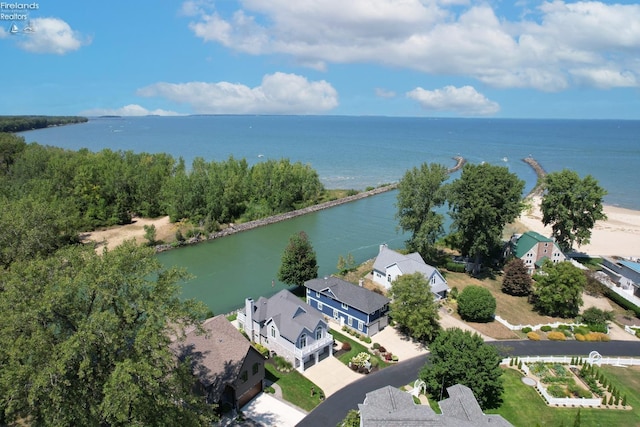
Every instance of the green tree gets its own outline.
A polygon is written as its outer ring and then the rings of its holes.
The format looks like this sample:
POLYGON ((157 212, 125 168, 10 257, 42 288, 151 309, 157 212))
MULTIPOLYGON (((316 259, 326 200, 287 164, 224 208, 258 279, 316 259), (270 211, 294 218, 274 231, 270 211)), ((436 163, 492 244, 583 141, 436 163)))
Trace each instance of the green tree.
POLYGON ((144 237, 147 241, 148 246, 154 246, 156 243, 157 232, 156 228, 154 224, 150 224, 152 225, 144 225, 143 228, 145 232, 144 237))
POLYGON ((9 423, 27 420, 30 425, 137 426, 160 426, 209 425, 214 417, 203 396, 195 394, 195 380, 190 361, 177 361, 169 347, 173 336, 184 336, 183 329, 200 321, 206 310, 202 304, 179 299, 176 282, 185 278, 185 273, 175 269, 164 270, 150 248, 140 247, 131 241, 98 256, 91 247, 73 247, 62 249, 52 257, 25 262, 17 262, 0 275, 0 352, 0 405, 9 423))
POLYGON ((303 230, 290 237, 289 242, 283 253, 281 260, 281 264, 278 273, 278 280, 288 285, 295 285, 302 286, 305 281, 313 279, 317 277, 318 268, 316 254, 309 240, 307 235, 303 230))
POLYGON ((586 282, 586 276, 582 271, 567 261, 558 263, 554 263, 548 260, 542 266, 543 273, 535 275, 534 307, 542 314, 567 318, 578 316, 580 306, 582 305, 582 295, 586 282))
POLYGON ((431 342, 436 336, 440 330, 438 310, 430 284, 423 274, 417 273, 402 275, 392 282, 390 290, 390 316, 396 322, 413 338, 423 341, 431 342))
POLYGON ((502 372, 499 366, 501 359, 496 348, 484 343, 481 337, 477 334, 456 328, 452 328, 440 333, 430 346, 430 356, 429 360, 420 371, 419 376, 426 384, 428 392, 433 396, 439 399, 446 391, 447 387, 457 384, 461 384, 470 388, 483 409, 498 407, 501 402, 501 395, 503 391, 502 372))
POLYGON ((603 329, 605 329, 608 322, 614 319, 614 315, 613 311, 608 311, 602 310, 596 307, 590 307, 584 311, 581 315, 582 321, 583 322, 590 326, 598 326, 603 329))
POLYGON ((473 257, 478 265, 483 258, 487 257, 500 248, 502 243, 501 237, 505 225, 515 220, 519 215, 523 207, 522 194, 525 183, 505 167, 484 163, 479 165, 467 164, 463 167, 461 176, 452 183, 449 192, 450 215, 453 221, 452 229, 457 236, 456 240, 463 255, 473 257))
POLYGON ((337 426, 338 427, 360 427, 360 416, 359 411, 354 409, 349 411, 346 416, 337 426))
POLYGON ((396 216, 399 220, 399 224, 403 231, 411 232, 411 236, 406 243, 409 250, 419 252, 426 260, 435 259, 435 242, 443 233, 443 227, 444 215, 435 212, 435 208, 443 205, 446 199, 446 192, 443 184, 448 177, 446 166, 434 163, 430 164, 423 163, 419 168, 415 167, 405 173, 398 185, 397 205, 398 211, 396 216))
POLYGON ((504 268, 504 272, 502 284, 502 292, 515 296, 526 296, 530 294, 532 285, 532 279, 523 261, 518 258, 514 258, 507 263, 504 268))
POLYGON ((474 322, 488 322, 492 321, 495 314, 496 306, 496 300, 488 289, 478 286, 472 285, 466 287, 459 295, 458 300, 458 312, 464 320, 474 322))
POLYGON ((603 209, 603 198, 607 193, 590 174, 582 180, 575 171, 565 169, 559 172, 554 172, 547 175, 544 180, 544 193, 541 204, 541 209, 543 216, 542 220, 545 225, 552 224, 552 234, 561 249, 565 251, 571 250, 575 241, 578 246, 589 243, 592 230, 596 221, 606 219, 603 209))

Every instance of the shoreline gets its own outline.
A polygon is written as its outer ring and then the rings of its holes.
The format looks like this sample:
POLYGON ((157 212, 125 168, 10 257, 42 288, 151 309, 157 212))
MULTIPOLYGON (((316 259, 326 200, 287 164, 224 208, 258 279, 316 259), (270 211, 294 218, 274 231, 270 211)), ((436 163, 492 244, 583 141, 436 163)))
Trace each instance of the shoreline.
MULTIPOLYGON (((597 221, 592 230, 592 234, 589 243, 576 248, 574 252, 587 254, 591 256, 607 256, 640 257, 640 211, 611 205, 603 204, 603 210, 607 216, 606 220, 597 221)), ((532 167, 538 177, 538 183, 524 199, 531 201, 532 206, 526 211, 522 212, 517 221, 530 230, 535 231, 545 236, 551 236, 552 226, 542 224, 542 213, 540 207, 542 196, 541 182, 546 173, 540 164, 530 156, 522 160, 532 167)))

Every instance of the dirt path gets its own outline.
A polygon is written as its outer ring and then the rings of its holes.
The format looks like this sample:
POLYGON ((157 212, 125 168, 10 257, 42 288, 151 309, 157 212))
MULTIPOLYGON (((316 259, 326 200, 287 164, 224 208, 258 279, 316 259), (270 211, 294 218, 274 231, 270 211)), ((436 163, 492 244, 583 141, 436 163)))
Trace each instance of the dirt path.
POLYGON ((131 224, 112 227, 107 229, 83 233, 80 235, 82 243, 96 242, 96 251, 102 251, 105 245, 109 251, 127 240, 132 239, 141 244, 146 242, 144 236, 145 232, 144 225, 154 225, 156 229, 156 239, 159 241, 169 241, 173 239, 177 228, 175 224, 170 223, 168 215, 157 219, 141 218, 133 218, 131 224))

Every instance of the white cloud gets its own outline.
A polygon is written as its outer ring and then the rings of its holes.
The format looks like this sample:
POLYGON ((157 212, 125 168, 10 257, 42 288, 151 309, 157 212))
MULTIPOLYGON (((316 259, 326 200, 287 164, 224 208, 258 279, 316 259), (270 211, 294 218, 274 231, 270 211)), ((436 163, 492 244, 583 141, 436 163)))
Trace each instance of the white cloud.
POLYGON ((596 87, 625 87, 633 81, 635 86, 640 85, 640 65, 636 59, 640 48, 640 4, 610 4, 594 1, 567 3, 562 1, 544 2, 534 11, 521 2, 522 16, 512 21, 497 15, 490 2, 480 3, 463 0, 295 0, 245 0, 240 2, 242 8, 226 16, 212 9, 199 8, 189 25, 195 35, 206 41, 220 44, 234 50, 255 55, 285 54, 300 64, 322 70, 332 63, 375 63, 416 70, 430 74, 468 76, 495 87, 527 87, 547 91, 561 91, 575 84, 587 84, 596 87), (602 69, 610 70, 612 79, 607 84, 602 69), (588 80, 585 75, 601 75, 588 80))
POLYGON ((388 90, 381 88, 376 88, 375 91, 377 97, 386 98, 393 98, 396 96, 396 92, 388 90))
POLYGON ((145 116, 149 115, 170 116, 175 116, 181 114, 171 111, 159 109, 151 111, 137 104, 131 104, 115 109, 109 109, 99 108, 87 110, 80 112, 80 115, 93 117, 98 116, 145 116))
POLYGON ((429 111, 434 111, 451 112, 462 115, 489 115, 497 113, 500 108, 497 103, 489 100, 483 95, 479 93, 471 86, 464 86, 459 88, 452 86, 445 86, 445 87, 431 91, 419 87, 407 93, 407 97, 418 101, 422 108, 429 111))
POLYGON ((160 96, 175 102, 182 103, 190 105, 194 112, 204 114, 313 114, 326 112, 338 106, 338 96, 336 90, 324 80, 311 82, 304 77, 293 74, 278 73, 263 76, 261 85, 253 88, 238 83, 220 82, 214 83, 204 82, 170 83, 162 82, 153 84, 138 90, 138 95, 147 97, 160 96))
POLYGON ((35 53, 44 53, 63 54, 77 50, 82 46, 90 43, 90 39, 84 37, 70 27, 68 23, 58 18, 35 18, 30 21, 34 32, 21 36, 18 40, 18 46, 27 51, 35 53))

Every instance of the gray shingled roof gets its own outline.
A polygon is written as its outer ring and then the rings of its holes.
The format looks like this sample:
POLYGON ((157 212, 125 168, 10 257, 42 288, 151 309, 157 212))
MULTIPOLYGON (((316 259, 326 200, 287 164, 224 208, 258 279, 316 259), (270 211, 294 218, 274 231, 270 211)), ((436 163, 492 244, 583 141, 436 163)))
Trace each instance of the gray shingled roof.
POLYGON ((178 358, 183 359, 191 356, 193 365, 194 373, 205 387, 213 386, 214 399, 218 400, 224 389, 225 385, 231 383, 237 379, 244 360, 251 348, 250 342, 221 314, 205 321, 202 325, 205 333, 200 335, 195 329, 187 333, 185 339, 180 341, 175 341, 171 344, 171 348, 178 358))
POLYGON ((487 425, 497 427, 514 427, 499 415, 485 415, 481 410, 472 392, 468 387, 459 384, 447 388, 450 398, 439 402, 443 414, 437 414, 427 405, 415 405, 411 394, 389 386, 367 393, 364 403, 358 405, 363 427, 410 427, 427 426, 450 427, 478 427, 487 425))
POLYGON ((260 297, 255 305, 256 309, 253 317, 255 321, 259 322, 264 330, 260 331, 262 335, 267 336, 267 320, 272 319, 279 331, 280 335, 294 344, 304 329, 308 329, 309 333, 313 333, 319 324, 324 321, 324 317, 321 312, 307 304, 287 290, 283 290, 269 298, 260 297))
POLYGON ((313 279, 305 282, 304 286, 312 290, 326 294, 329 288, 337 300, 368 314, 380 309, 391 301, 386 297, 370 290, 353 284, 336 277, 329 277, 313 279))
POLYGON ((373 268, 378 271, 385 272, 387 268, 396 263, 403 274, 411 274, 417 272, 423 273, 426 277, 430 277, 436 270, 435 268, 425 263, 420 254, 416 252, 406 255, 401 254, 383 245, 374 263, 373 268))

